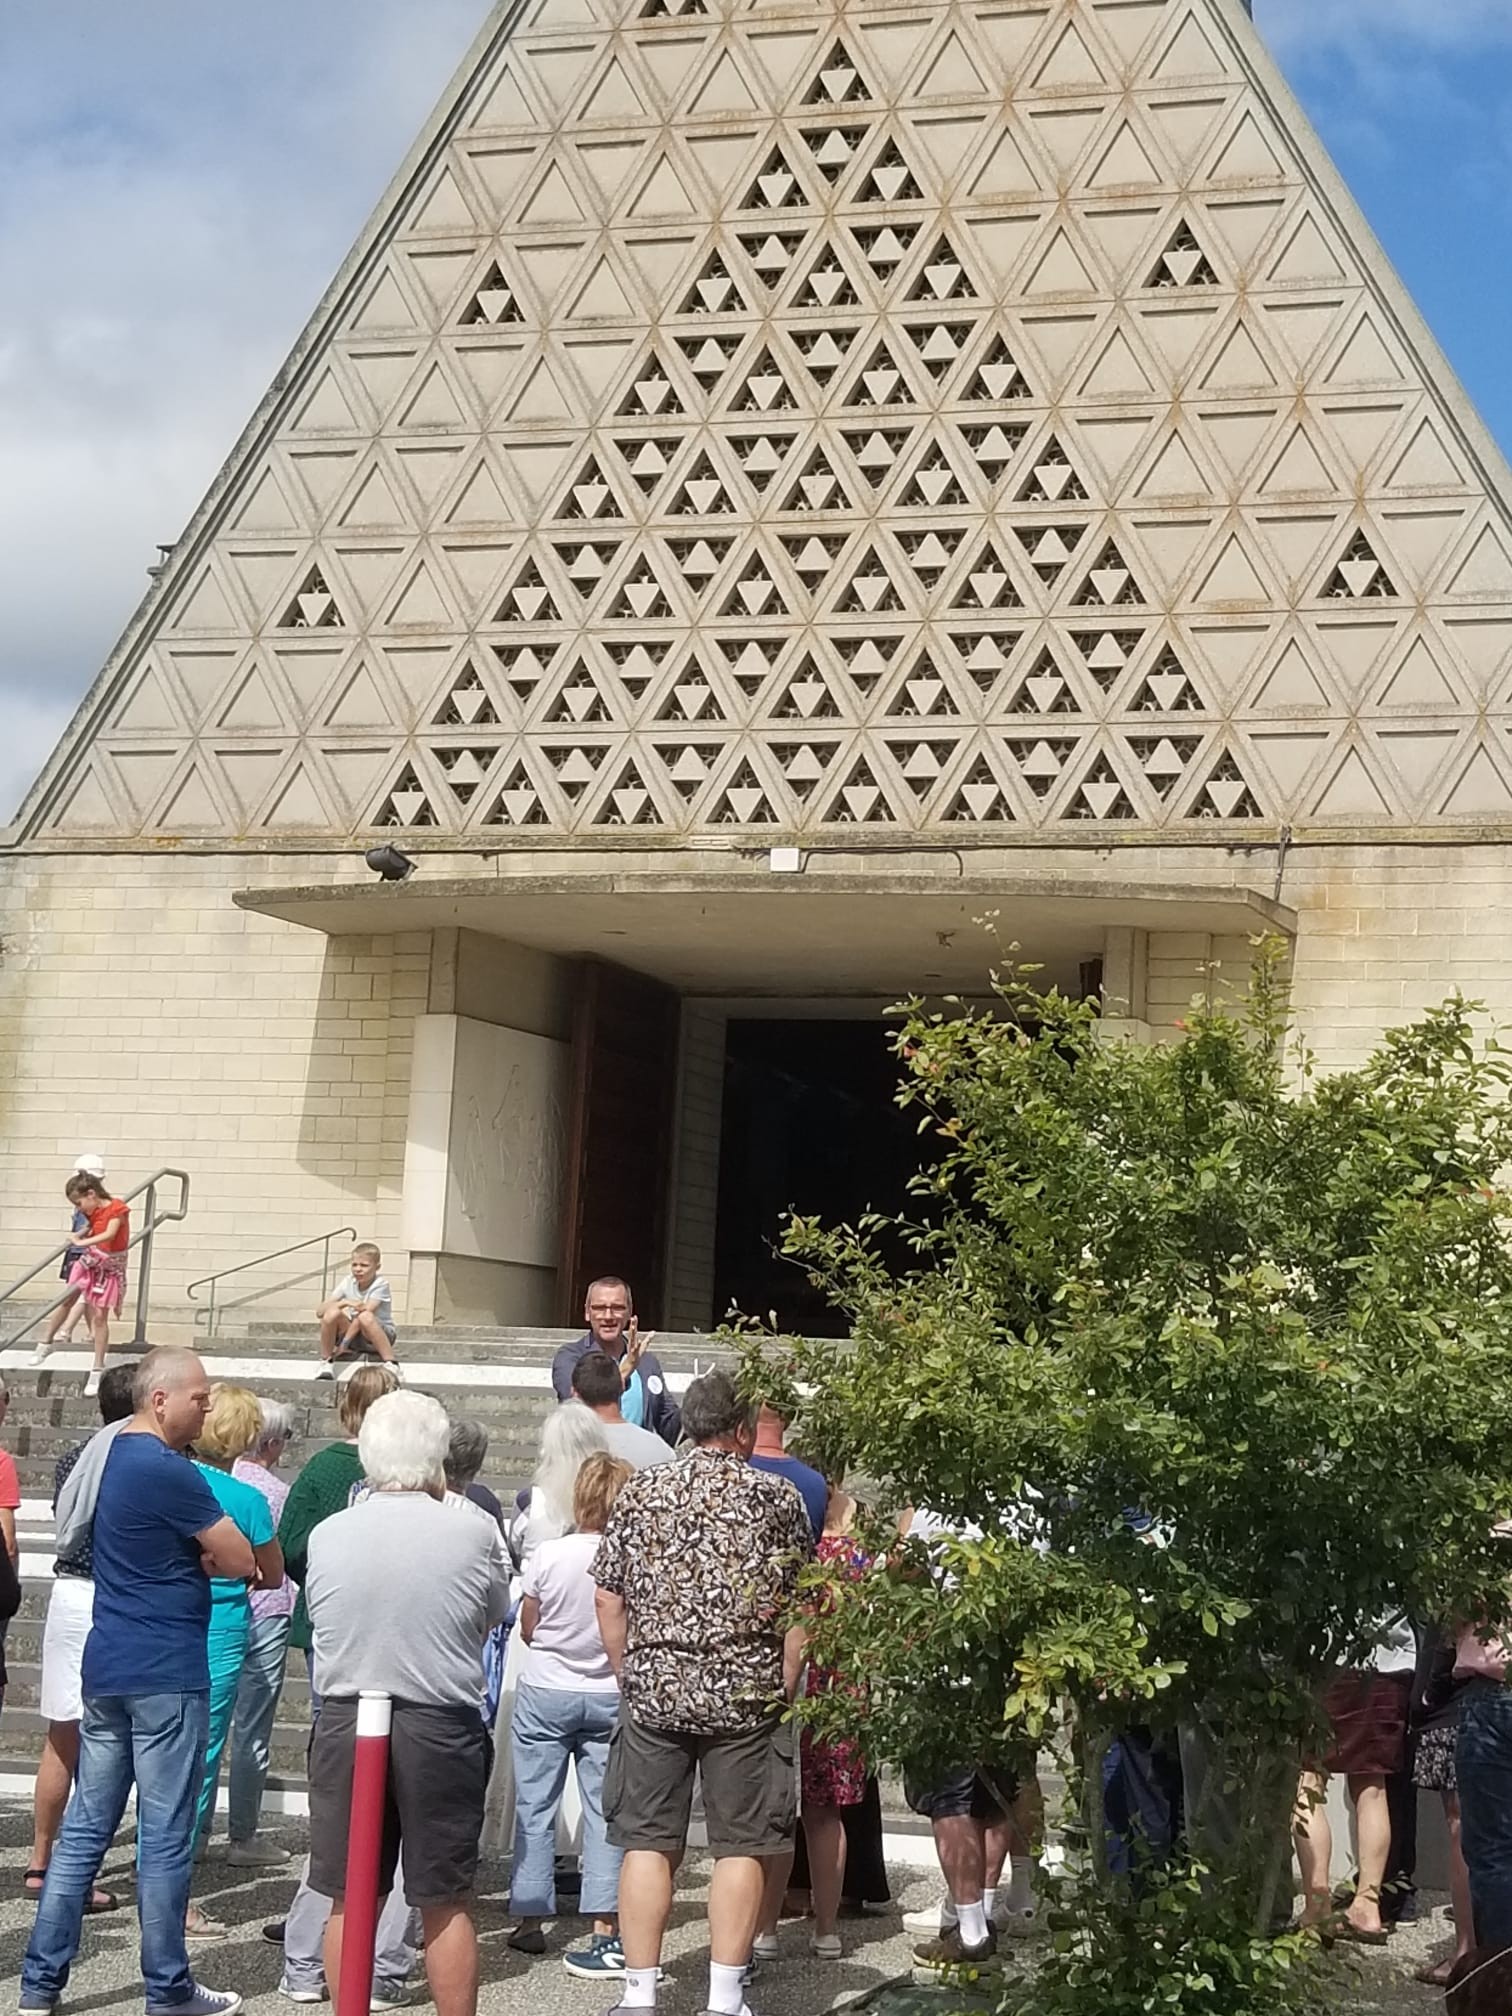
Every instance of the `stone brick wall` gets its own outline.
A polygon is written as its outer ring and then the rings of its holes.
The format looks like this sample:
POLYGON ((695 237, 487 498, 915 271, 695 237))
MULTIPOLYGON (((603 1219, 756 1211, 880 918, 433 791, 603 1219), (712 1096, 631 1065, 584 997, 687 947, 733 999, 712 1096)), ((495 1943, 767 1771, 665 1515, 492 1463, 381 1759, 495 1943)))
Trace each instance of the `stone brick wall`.
MULTIPOLYGON (((15 1276, 68 1230, 62 1188, 73 1154, 99 1149, 114 1187, 125 1190, 164 1164, 187 1169, 193 1184, 190 1219, 163 1232, 154 1262, 155 1308, 185 1317, 184 1289, 192 1279, 326 1229, 350 1224, 382 1245, 397 1298, 405 1294, 405 1256, 398 1243, 413 1018, 427 1006, 430 933, 335 940, 234 909, 232 890, 297 872, 301 863, 230 857, 116 855, 12 858, 0 870, 0 1120, 5 1208, 0 1223, 0 1284, 15 1276)), ((274 1283, 287 1264, 247 1276, 243 1288, 274 1283)), ((291 1299, 301 1312, 315 1297, 307 1283, 291 1299)), ((285 1304, 274 1297, 251 1313, 284 1314, 285 1304)))
MULTIPOLYGON (((408 1261, 399 1241, 412 1030, 446 961, 434 962, 430 932, 333 939, 234 908, 234 889, 329 880, 332 857, 82 852, 0 856, 0 1286, 67 1231, 61 1186, 73 1153, 98 1148, 121 1189, 166 1163, 188 1168, 195 1184, 190 1221, 165 1233, 156 1264, 157 1307, 185 1319, 184 1286, 196 1277, 324 1229, 350 1224, 381 1242, 403 1313, 408 1261)), ((1382 1031, 1459 989, 1487 1003, 1493 1017, 1512 1017, 1512 850, 1499 846, 1412 846, 1297 847, 1279 865, 1275 849, 1006 850, 969 859, 974 872, 1062 876, 1068 893, 1118 878, 1201 889, 1237 885, 1270 893, 1281 865, 1281 898, 1299 913, 1293 980, 1300 1025, 1326 1068, 1355 1063, 1382 1031)), ((720 1015, 693 1005, 685 1039, 677 1208, 695 1235, 673 1243, 672 1301, 679 1320, 694 1320, 708 1284, 723 1026, 720 1015)), ((1223 986, 1242 979, 1247 943, 1174 930, 1150 934, 1144 948, 1144 1016, 1155 1030, 1182 1014, 1217 959, 1223 986)), ((314 1291, 301 1283, 291 1305, 303 1313, 314 1291)), ((287 1313, 272 1297, 253 1313, 287 1313)))

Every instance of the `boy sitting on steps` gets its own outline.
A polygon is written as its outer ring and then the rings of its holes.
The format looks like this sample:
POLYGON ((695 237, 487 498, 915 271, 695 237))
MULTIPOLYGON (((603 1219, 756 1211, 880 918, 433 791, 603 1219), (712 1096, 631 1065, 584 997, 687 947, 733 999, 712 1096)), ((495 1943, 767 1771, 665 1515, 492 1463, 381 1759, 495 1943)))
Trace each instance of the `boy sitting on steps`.
POLYGON ((375 1357, 386 1362, 396 1362, 391 1287, 379 1271, 382 1252, 374 1243, 360 1243, 353 1248, 350 1273, 319 1308, 321 1361, 315 1376, 320 1379, 334 1378, 333 1359, 346 1356, 375 1357))

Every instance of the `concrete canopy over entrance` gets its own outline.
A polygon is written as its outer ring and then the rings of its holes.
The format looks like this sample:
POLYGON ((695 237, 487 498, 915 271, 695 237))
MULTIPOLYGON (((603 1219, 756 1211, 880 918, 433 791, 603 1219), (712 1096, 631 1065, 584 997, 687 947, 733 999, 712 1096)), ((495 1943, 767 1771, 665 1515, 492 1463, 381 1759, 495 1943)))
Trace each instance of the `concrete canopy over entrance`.
POLYGON ((335 936, 461 928, 491 935, 554 957, 598 957, 638 971, 688 996, 883 996, 915 990, 981 991, 996 949, 979 920, 992 917, 998 944, 1015 944, 1055 982, 1074 987, 1083 963, 1103 957, 1107 932, 1139 931, 1230 938, 1295 931, 1295 914, 1256 891, 1037 878, 902 873, 814 872, 809 873, 512 875, 504 878, 417 879, 400 886, 323 886, 239 891, 237 906, 335 936))

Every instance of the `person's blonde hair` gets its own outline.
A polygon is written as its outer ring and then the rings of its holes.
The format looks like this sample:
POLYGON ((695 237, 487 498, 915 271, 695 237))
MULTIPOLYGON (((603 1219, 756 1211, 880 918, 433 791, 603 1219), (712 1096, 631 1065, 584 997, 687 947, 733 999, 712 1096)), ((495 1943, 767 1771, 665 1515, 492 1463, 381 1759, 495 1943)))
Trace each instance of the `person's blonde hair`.
POLYGON ((573 1521, 578 1532, 602 1533, 605 1529, 609 1515, 624 1485, 633 1473, 634 1465, 607 1452, 588 1456, 579 1469, 573 1492, 573 1521))
POLYGON ((218 1383, 211 1388, 210 1402, 203 1426, 195 1439, 195 1447, 203 1455, 217 1462, 230 1462, 244 1455, 258 1440, 262 1432, 262 1410, 257 1396, 246 1387, 218 1383))
POLYGON ((380 1398, 399 1389, 401 1381, 397 1371, 387 1363, 361 1364, 343 1384, 336 1403, 336 1412, 341 1425, 351 1437, 357 1436, 369 1409, 380 1398))
POLYGON ((380 1248, 376 1244, 369 1242, 358 1242, 352 1249, 352 1259, 362 1258, 371 1260, 375 1265, 381 1263, 382 1256, 380 1248))

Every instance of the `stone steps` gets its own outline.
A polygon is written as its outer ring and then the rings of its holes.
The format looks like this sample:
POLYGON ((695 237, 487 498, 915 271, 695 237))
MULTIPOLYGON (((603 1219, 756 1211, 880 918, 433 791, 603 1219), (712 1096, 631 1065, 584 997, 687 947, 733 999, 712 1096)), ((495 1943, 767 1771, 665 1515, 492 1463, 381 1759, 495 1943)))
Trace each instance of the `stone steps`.
MULTIPOLYGON (((23 1569, 22 1604, 6 1638, 10 1679, 0 1729, 0 1775, 15 1784, 34 1769, 44 1727, 38 1711, 42 1633, 51 1586, 52 1540, 50 1512, 55 1462, 99 1425, 97 1405, 83 1390, 89 1363, 87 1352, 59 1352, 35 1369, 28 1346, 0 1353, 0 1364, 12 1397, 2 1439, 14 1455, 25 1503, 18 1525, 23 1569)), ((576 1330, 509 1331, 435 1328, 401 1334, 401 1360, 409 1387, 434 1394, 453 1413, 477 1419, 489 1430, 490 1448, 483 1479, 507 1504, 530 1477, 537 1458, 541 1426, 555 1403, 550 1381, 550 1357, 561 1344, 582 1334, 576 1330)), ((313 1454, 340 1437, 334 1408, 338 1387, 313 1379, 316 1357, 311 1330, 287 1325, 255 1324, 197 1343, 213 1379, 248 1385, 294 1409, 298 1440, 283 1474, 292 1477, 313 1454)), ((273 1733, 270 1789, 298 1807, 303 1795, 309 1695, 304 1656, 293 1651, 273 1733)), ((708 1338, 685 1334, 657 1337, 655 1348, 675 1390, 717 1359, 708 1338)), ((909 1824, 899 1801, 889 1800, 890 1826, 909 1824)))

